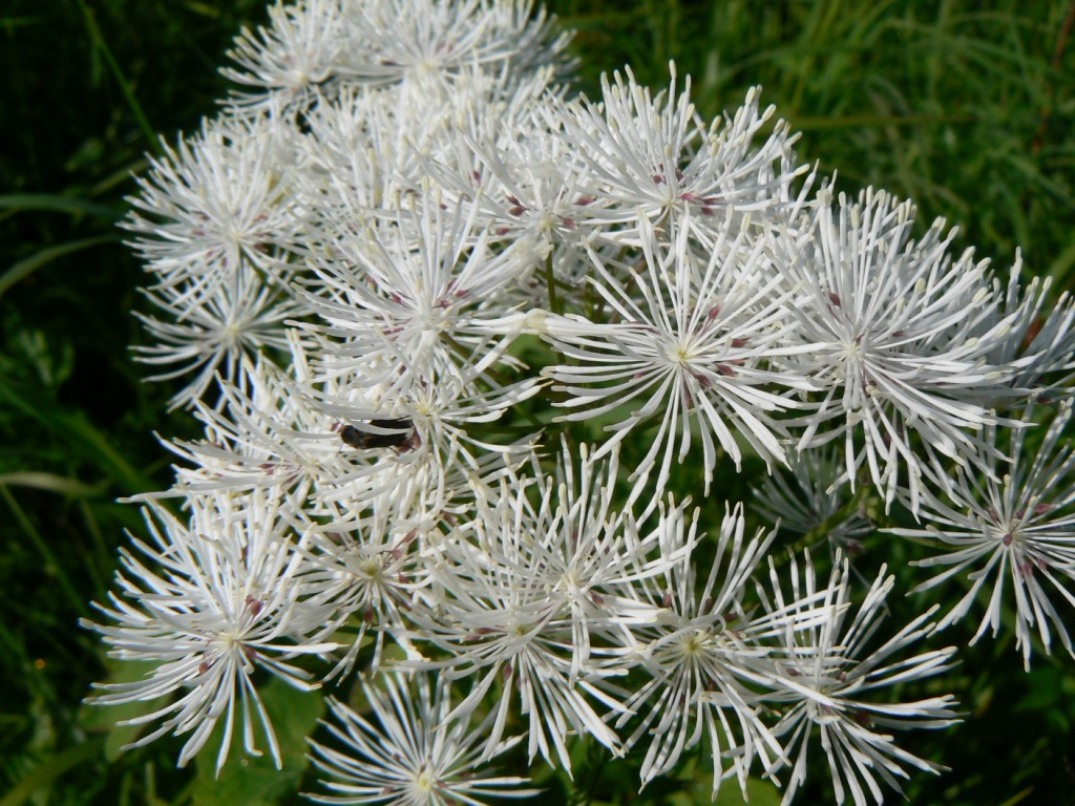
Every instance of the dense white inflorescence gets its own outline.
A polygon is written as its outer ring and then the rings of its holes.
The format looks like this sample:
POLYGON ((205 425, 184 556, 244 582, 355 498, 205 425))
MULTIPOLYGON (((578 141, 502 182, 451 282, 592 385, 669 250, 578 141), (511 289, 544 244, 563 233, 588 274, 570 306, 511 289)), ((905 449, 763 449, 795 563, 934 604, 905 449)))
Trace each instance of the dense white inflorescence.
POLYGON ((689 79, 654 94, 626 71, 605 80, 600 100, 572 96, 565 35, 527 0, 304 0, 272 7, 268 26, 239 35, 226 74, 238 85, 217 116, 153 160, 124 225, 147 270, 144 361, 183 386, 173 400, 204 424, 204 438, 168 444, 180 460, 173 489, 143 497, 151 542, 136 541, 95 624, 115 657, 152 664, 144 680, 101 684, 95 704, 157 702, 129 722, 149 727, 135 745, 172 733, 187 738, 178 763, 192 759, 221 725, 218 771, 239 731, 246 753, 281 752, 258 688, 266 674, 307 689, 361 680, 370 719, 331 697, 332 724, 312 748, 330 803, 441 803, 531 795, 524 777, 488 774, 486 762, 522 743, 527 758, 570 771, 573 741, 589 735, 610 754, 636 758, 641 787, 705 747, 715 793, 724 778, 770 777, 792 797, 806 779, 808 748, 824 754, 837 798, 876 803, 910 771, 940 769, 898 746, 893 730, 944 727, 957 720, 950 695, 903 701, 890 687, 944 672, 956 650, 920 646, 934 631, 970 615, 981 587, 993 589, 977 635, 998 629, 1004 601, 1014 606, 1016 643, 1029 666, 1035 630, 1047 651, 1054 635, 1068 652, 1075 575, 1072 454, 1060 438, 1072 410, 1065 402, 1033 456, 1023 440, 1069 388, 1075 347, 1070 299, 1048 309, 1044 283, 999 280, 970 253, 955 255, 943 221, 914 237, 915 208, 875 189, 849 199, 797 161, 792 133, 751 90, 738 110, 709 123, 691 105, 689 79), (971 589, 937 620, 932 609, 905 625, 883 625, 893 576, 861 577, 853 564, 873 526, 865 501, 919 520, 890 530, 941 551, 920 564, 945 568, 921 588, 969 574, 971 589), (755 517, 738 504, 711 506, 741 473, 760 466, 755 517))

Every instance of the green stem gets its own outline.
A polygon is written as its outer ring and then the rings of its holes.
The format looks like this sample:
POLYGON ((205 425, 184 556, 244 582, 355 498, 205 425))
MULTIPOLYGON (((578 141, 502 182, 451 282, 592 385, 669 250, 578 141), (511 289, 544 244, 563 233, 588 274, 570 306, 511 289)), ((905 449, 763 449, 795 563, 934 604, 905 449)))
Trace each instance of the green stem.
POLYGON ((551 312, 558 315, 562 315, 563 311, 563 303, 556 293, 556 284, 553 270, 552 253, 550 252, 545 261, 545 277, 549 308, 551 312))

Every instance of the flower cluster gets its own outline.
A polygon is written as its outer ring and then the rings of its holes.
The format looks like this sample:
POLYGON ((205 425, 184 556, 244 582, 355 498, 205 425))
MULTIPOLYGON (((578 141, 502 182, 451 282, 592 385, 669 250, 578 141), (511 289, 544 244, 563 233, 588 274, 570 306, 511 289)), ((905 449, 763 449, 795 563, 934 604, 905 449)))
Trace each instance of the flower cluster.
POLYGON ((795 138, 753 89, 735 112, 708 124, 691 105, 689 79, 654 94, 627 72, 605 80, 599 101, 571 94, 565 36, 526 0, 301 0, 272 8, 268 26, 239 36, 226 74, 240 87, 202 128, 152 161, 125 224, 147 270, 148 338, 138 357, 186 383, 171 402, 198 417, 205 436, 168 445, 181 460, 172 489, 143 497, 152 544, 136 540, 96 629, 117 657, 152 664, 143 680, 101 684, 96 704, 154 702, 130 723, 150 728, 133 743, 189 733, 178 763, 194 758, 220 723, 219 771, 239 729, 246 753, 257 753, 259 733, 279 765, 278 740, 257 689, 266 673, 308 690, 332 683, 331 721, 310 747, 327 790, 310 797, 328 803, 445 803, 530 795, 525 776, 489 774, 486 763, 515 749, 571 775, 574 742, 588 736, 611 755, 635 760, 641 788, 695 754, 711 766, 713 795, 726 778, 768 777, 792 797, 811 775, 828 773, 837 800, 878 801, 912 771, 941 769, 896 744, 894 730, 945 727, 958 720, 951 695, 909 696, 902 686, 946 671, 956 650, 921 645, 968 614, 985 586, 995 580, 978 636, 1013 606, 1016 642, 1029 666, 1035 629, 1046 651, 1054 634, 1067 651, 1075 575, 1072 454, 1061 438, 1072 408, 1063 401, 1033 459, 1023 458, 1039 417, 1066 397, 1075 367, 1071 300, 1048 309, 1045 283, 1000 279, 970 252, 957 255, 943 221, 916 237, 914 207, 874 189, 850 199, 796 160, 795 138), (968 576, 968 592, 937 621, 933 609, 884 632, 893 575, 856 565, 876 528, 950 550, 920 562, 950 567, 921 588, 968 576), (714 501, 764 465, 750 503, 714 501))

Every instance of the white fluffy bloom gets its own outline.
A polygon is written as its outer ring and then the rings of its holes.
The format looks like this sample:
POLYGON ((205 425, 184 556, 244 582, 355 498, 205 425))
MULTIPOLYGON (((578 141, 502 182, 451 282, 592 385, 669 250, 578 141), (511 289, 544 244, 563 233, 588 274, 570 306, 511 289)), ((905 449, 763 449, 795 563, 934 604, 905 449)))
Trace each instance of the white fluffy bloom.
POLYGON ((469 713, 460 715, 452 706, 449 681, 442 678, 432 685, 426 675, 383 674, 376 685, 363 680, 364 697, 376 720, 375 724, 343 702, 328 698, 334 721, 324 723, 337 746, 311 741, 314 764, 324 776, 319 783, 332 794, 307 793, 314 802, 334 804, 391 804, 395 806, 448 806, 459 803, 478 806, 488 798, 521 798, 538 794, 538 790, 516 788, 529 779, 510 776, 488 777, 484 771, 487 760, 510 749, 519 739, 497 742, 490 753, 487 749, 488 719, 472 727, 469 713))
MULTIPOLYGON (((310 381, 305 351, 293 333, 289 341, 291 364, 287 372, 264 360, 244 363, 245 389, 218 379, 220 402, 214 408, 198 403, 195 416, 206 426, 203 438, 196 441, 175 440, 167 445, 190 465, 177 467, 176 494, 219 489, 242 490, 254 487, 282 487, 298 502, 311 497, 309 504, 315 511, 318 503, 346 494, 355 506, 385 485, 399 486, 400 478, 381 479, 403 466, 423 465, 417 448, 423 443, 414 426, 404 419, 388 421, 403 427, 383 429, 367 421, 386 422, 385 415, 367 403, 354 411, 355 423, 340 419, 339 408, 322 401, 347 394, 331 382, 315 390, 310 381), (370 431, 383 432, 377 439, 370 431)), ((421 476, 419 468, 412 475, 421 476)))
MULTIPOLYGON (((637 719, 636 727, 625 741, 625 752, 637 744, 648 743, 641 767, 642 785, 675 767, 682 754, 707 736, 714 768, 713 795, 726 775, 735 774, 745 794, 751 767, 757 758, 767 771, 783 757, 782 746, 762 717, 767 697, 778 688, 777 678, 782 674, 776 662, 784 654, 774 640, 785 632, 800 630, 830 616, 826 607, 814 608, 824 594, 771 608, 754 608, 747 602, 751 575, 770 547, 775 531, 744 540, 745 526, 741 509, 729 510, 721 524, 714 558, 702 586, 694 552, 687 550, 659 578, 641 580, 635 587, 640 599, 660 612, 652 623, 636 625, 624 633, 622 655, 625 666, 639 665, 649 676, 624 703, 626 712, 617 719, 617 728, 637 719), (725 774, 724 759, 730 759, 732 770, 725 774)), ((681 506, 660 514, 665 549, 695 546, 698 511, 688 525, 681 506)))
POLYGON ((854 204, 841 194, 834 210, 826 190, 807 230, 774 239, 778 268, 802 293, 788 310, 800 324, 802 341, 812 348, 789 359, 788 366, 807 375, 820 388, 799 447, 842 439, 847 480, 854 486, 862 466, 890 504, 902 482, 910 491, 911 508, 917 507, 924 472, 942 480, 950 463, 976 462, 982 429, 997 418, 977 402, 984 389, 1009 393, 1010 370, 988 363, 994 338, 1005 333, 1009 320, 994 315, 997 302, 985 277, 985 263, 975 263, 969 250, 953 261, 948 249, 954 233, 943 236, 944 221, 938 221, 920 241, 909 240, 914 211, 909 204, 897 204, 889 195, 869 190, 854 204))
MULTIPOLYGON (((1032 455, 1024 446, 1028 429, 1009 430, 1011 463, 995 466, 989 477, 967 472, 956 477, 948 501, 931 495, 925 496, 919 515, 926 519, 926 528, 886 530, 947 551, 914 563, 924 567, 948 566, 915 589, 925 591, 965 572, 971 583, 966 594, 955 603, 937 627, 948 626, 966 617, 984 589, 992 585, 987 606, 971 643, 975 642, 990 628, 996 637, 1006 605, 1014 605, 1016 648, 1022 652, 1025 666, 1029 669, 1035 631, 1049 653, 1054 633, 1068 653, 1075 655, 1069 631, 1075 609, 1075 452, 1064 433, 1073 413, 1071 401, 1062 402, 1039 447, 1032 455), (1052 593, 1059 599, 1060 610, 1052 600, 1052 593)), ((990 444, 998 437, 995 428, 985 432, 990 444)), ((996 462, 983 456, 982 461, 996 462)))
POLYGON ((334 81, 354 45, 348 36, 353 32, 349 25, 357 5, 349 0, 302 0, 292 3, 279 0, 269 10, 270 26, 258 26, 256 32, 244 27, 228 55, 239 67, 224 67, 221 73, 241 86, 253 89, 232 94, 232 101, 242 108, 278 108, 309 103, 334 87, 334 81))
POLYGON ((224 69, 224 74, 247 90, 235 94, 232 99, 239 109, 313 107, 317 101, 334 99, 343 88, 417 84, 421 91, 415 100, 450 86, 454 80, 477 72, 507 76, 516 82, 544 67, 566 68, 567 62, 561 55, 571 35, 553 32, 552 21, 542 9, 534 12, 532 0, 363 0, 303 0, 294 4, 278 3, 270 9, 270 26, 243 31, 229 55, 238 65, 224 69))
POLYGON ((508 473, 495 490, 483 484, 476 489, 475 511, 438 545, 426 545, 430 583, 421 593, 427 610, 417 616, 412 639, 449 655, 447 659, 418 662, 421 668, 440 668, 451 679, 476 678, 460 710, 475 709, 500 682, 490 747, 500 740, 510 709, 517 701, 529 724, 529 754, 570 769, 567 736, 588 733, 611 750, 617 746, 617 738, 588 701, 593 698, 616 710, 619 705, 596 685, 607 673, 591 662, 591 654, 602 654, 592 637, 606 635, 614 625, 636 621, 642 608, 618 594, 634 579, 657 573, 660 567, 646 566, 646 556, 655 549, 657 535, 636 536, 621 514, 610 511, 614 461, 605 471, 605 478, 584 451, 577 486, 570 458, 564 453, 561 484, 542 479, 531 487, 525 478, 508 473))
POLYGON ((262 669, 301 689, 316 688, 309 673, 287 661, 302 655, 326 656, 338 645, 328 639, 339 622, 335 606, 315 601, 303 579, 310 569, 291 537, 304 528, 293 502, 276 492, 255 490, 246 496, 220 492, 189 497, 190 523, 183 523, 155 502, 147 505, 146 520, 154 545, 134 540, 136 552, 122 551, 123 571, 116 577, 120 593, 111 595, 110 604, 97 606, 111 624, 82 623, 101 634, 115 658, 153 663, 154 669, 143 679, 132 682, 100 684, 90 703, 108 705, 168 698, 167 703, 121 724, 157 725, 130 746, 140 746, 168 733, 190 734, 178 759, 181 767, 200 751, 221 719, 225 728, 216 763, 218 771, 227 758, 238 716, 247 753, 259 755, 254 735, 258 724, 278 768, 282 762, 275 734, 254 682, 254 673, 262 669))
POLYGON ((494 305, 499 291, 533 268, 537 257, 530 244, 521 240, 498 252, 490 249, 487 232, 475 231, 472 212, 462 207, 446 212, 427 193, 413 210, 401 211, 396 220, 339 239, 330 254, 317 255, 312 262, 317 278, 306 298, 323 321, 314 330, 326 339, 320 347, 324 366, 346 373, 360 361, 370 382, 382 383, 391 390, 390 396, 404 396, 413 387, 444 381, 469 381, 502 360, 507 340, 485 335, 477 325, 505 312, 494 305), (379 376, 368 377, 375 366, 381 369, 379 376))
POLYGON ((498 113, 480 107, 468 130, 448 140, 449 152, 430 168, 439 183, 477 207, 477 214, 499 239, 509 242, 522 238, 553 248, 567 242, 576 260, 585 259, 581 244, 589 238, 601 239, 610 199, 593 196, 588 167, 578 158, 578 145, 559 131, 562 122, 551 109, 548 97, 498 113))
POLYGON ((194 416, 204 424, 204 437, 196 441, 172 440, 167 447, 190 464, 177 467, 177 487, 181 492, 282 486, 300 500, 313 488, 344 476, 348 471, 348 454, 341 454, 339 438, 330 432, 330 419, 304 399, 302 386, 295 374, 296 365, 302 366, 304 357, 296 340, 291 338, 288 345, 291 349, 292 367, 286 371, 263 359, 244 363, 242 370, 244 381, 242 388, 217 378, 220 400, 214 408, 198 402, 194 416))
POLYGON ((262 349, 273 348, 282 352, 289 346, 284 321, 306 312, 302 303, 261 282, 253 272, 242 272, 230 280, 217 286, 196 306, 188 310, 169 301, 166 295, 150 292, 146 294, 159 310, 157 315, 136 314, 155 343, 134 346, 137 361, 167 370, 148 377, 151 382, 192 376, 170 401, 170 406, 197 405, 206 397, 214 383, 229 383, 243 389, 257 382, 248 372, 250 358, 257 356, 265 361, 262 349))
POLYGON ((903 653, 933 628, 931 609, 876 648, 877 627, 893 582, 883 572, 855 604, 840 551, 857 548, 877 491, 927 522, 895 533, 953 550, 920 564, 949 566, 920 590, 969 571, 969 592, 938 625, 952 624, 993 586, 977 635, 998 627, 1009 580, 1013 584, 1016 642, 1028 665, 1032 639, 1073 649, 1063 605, 1075 605, 1075 453, 1061 441, 1073 408, 1065 401, 1034 458, 1022 454, 1032 426, 1005 418, 1027 404, 1063 399, 1075 375, 1075 306, 1066 295, 1047 313, 1047 283, 1020 285, 1018 264, 1006 287, 969 253, 954 255, 942 221, 912 241, 913 208, 871 189, 851 201, 802 177, 788 128, 750 89, 742 106, 707 124, 690 101, 690 79, 650 92, 628 71, 605 79, 595 103, 563 84, 566 38, 530 0, 297 0, 271 5, 266 26, 239 35, 224 74, 238 84, 217 118, 150 161, 124 225, 147 270, 147 343, 134 350, 162 378, 185 378, 173 405, 188 404, 205 429, 201 439, 169 443, 182 462, 170 491, 142 495, 152 539, 122 553, 123 570, 96 630, 116 657, 150 662, 145 680, 102 685, 93 703, 155 702, 129 724, 148 727, 137 745, 170 733, 185 737, 181 765, 221 732, 220 769, 239 729, 247 752, 282 756, 256 686, 266 673, 311 689, 315 661, 341 684, 361 676, 365 712, 331 699, 330 739, 312 746, 329 803, 454 804, 533 794, 519 777, 483 777, 486 761, 526 740, 517 753, 570 772, 577 743, 590 739, 616 757, 637 751, 642 785, 682 770, 692 751, 712 757, 714 795, 723 779, 790 774, 787 801, 800 791, 817 736, 839 798, 865 804, 914 770, 939 769, 897 746, 890 729, 949 725, 951 697, 892 702, 891 686, 946 670, 953 650, 903 653), (793 472, 755 486, 761 512, 774 524, 749 538, 741 505, 728 506, 711 540, 686 495, 752 484, 721 476, 760 464, 793 472), (782 529, 830 541, 837 568, 821 585, 810 561, 791 560, 790 590, 770 558, 769 582, 753 579, 782 529))
POLYGON ((789 294, 766 266, 763 244, 750 238, 745 230, 726 227, 712 246, 704 247, 691 238, 691 228, 684 222, 673 225, 667 246, 646 219, 639 220, 643 255, 640 266, 606 265, 594 254, 593 286, 605 304, 605 321, 589 321, 577 316, 547 318, 548 340, 573 362, 549 367, 544 372, 561 384, 555 388, 568 396, 558 404, 574 410, 563 419, 582 420, 613 412, 618 421, 608 427, 613 433, 599 453, 605 453, 631 433, 652 423, 658 427, 648 452, 634 471, 640 486, 657 467, 656 495, 664 488, 674 456, 681 464, 700 441, 701 464, 707 493, 720 446, 740 466, 743 454, 738 441, 747 442, 765 461, 786 461, 781 440, 786 431, 774 415, 797 405, 786 388, 803 385, 792 372, 779 373, 769 368, 770 359, 784 353, 795 322, 785 315, 789 294))
POLYGON ((353 669, 368 632, 374 632, 373 650, 368 669, 374 674, 380 668, 385 637, 403 633, 404 619, 402 613, 412 607, 414 589, 422 584, 423 570, 415 549, 419 536, 419 527, 409 527, 405 505, 394 494, 384 494, 368 512, 354 513, 311 531, 309 543, 312 564, 319 569, 310 576, 311 585, 320 589, 318 595, 337 604, 341 611, 357 619, 357 631, 352 645, 328 677, 345 676, 353 669))
POLYGON ((138 234, 132 245, 143 258, 154 281, 144 293, 157 310, 154 315, 138 314, 155 343, 134 347, 139 361, 168 369, 149 378, 155 380, 194 376, 172 399, 172 406, 194 403, 205 395, 216 375, 243 385, 242 359, 266 347, 285 348, 284 320, 306 316, 305 304, 287 288, 293 273, 291 247, 300 229, 288 180, 287 155, 293 133, 287 126, 263 117, 250 120, 206 124, 198 135, 179 143, 177 151, 164 144, 164 156, 152 159, 150 173, 137 179, 141 193, 130 199, 134 209, 123 226, 138 234))
POLYGON ((564 139, 572 146, 585 169, 589 185, 583 193, 597 200, 607 223, 633 234, 638 216, 655 223, 688 215, 684 223, 704 231, 713 217, 719 222, 734 212, 778 210, 787 199, 788 188, 795 174, 790 148, 795 138, 789 137, 787 124, 780 120, 760 147, 753 140, 775 111, 772 107, 759 113, 757 89, 752 89, 734 116, 705 127, 689 99, 690 81, 677 96, 674 64, 669 89, 652 97, 649 89, 638 84, 628 67, 625 79, 617 73, 612 82, 602 77, 603 103, 595 104, 583 99, 566 106, 562 111, 564 139))
MULTIPOLYGON (((333 99, 320 102, 302 118, 307 135, 295 144, 305 169, 295 175, 294 184, 306 220, 313 223, 303 245, 313 251, 325 250, 330 260, 336 239, 362 230, 362 226, 393 217, 395 210, 413 203, 409 197, 436 189, 438 203, 454 209, 469 199, 486 210, 495 182, 485 188, 487 173, 474 153, 480 142, 489 145, 482 154, 525 148, 525 142, 534 138, 535 116, 544 108, 539 99, 547 90, 548 75, 541 72, 513 82, 503 76, 474 73, 459 77, 450 91, 414 92, 416 97, 407 97, 402 88, 390 87, 372 91, 350 88, 341 89, 333 99)), ((477 230, 487 229, 492 223, 479 218, 477 230)))
POLYGON ((200 133, 180 141, 175 149, 162 141, 163 156, 151 158, 149 173, 136 179, 140 192, 129 199, 133 208, 123 226, 137 235, 131 244, 155 281, 150 289, 173 307, 188 313, 239 274, 251 273, 282 288, 291 275, 286 247, 293 243, 299 228, 289 177, 289 156, 296 132, 278 119, 262 116, 246 121, 217 121, 204 123, 200 133))
MULTIPOLYGON (((899 747, 890 732, 896 730, 945 728, 957 721, 953 696, 943 695, 910 702, 893 702, 883 689, 939 674, 950 668, 955 647, 927 651, 909 658, 901 657, 909 647, 923 639, 935 626, 930 620, 939 607, 934 606, 878 646, 873 641, 887 609, 885 602, 895 582, 883 567, 859 605, 852 604, 846 561, 838 557, 827 586, 820 589, 808 554, 801 578, 797 559, 791 557, 791 596, 809 601, 823 589, 832 616, 808 628, 786 631, 787 658, 781 664, 784 674, 779 678, 784 691, 776 697, 792 704, 773 731, 785 741, 792 770, 783 803, 789 804, 806 777, 808 750, 815 738, 826 757, 838 804, 849 795, 857 806, 865 806, 871 799, 879 805, 885 801, 879 781, 900 792, 898 778, 907 778, 907 766, 935 773, 943 769, 899 747)), ((779 605, 784 603, 778 576, 770 558, 770 572, 779 605)))
POLYGON ((453 2, 438 0, 377 0, 361 5, 355 23, 363 46, 356 57, 352 56, 348 71, 365 79, 387 82, 435 80, 449 84, 456 75, 478 68, 485 72, 519 74, 562 61, 559 55, 571 37, 568 33, 553 34, 550 19, 543 9, 533 13, 533 0, 460 0, 453 2))

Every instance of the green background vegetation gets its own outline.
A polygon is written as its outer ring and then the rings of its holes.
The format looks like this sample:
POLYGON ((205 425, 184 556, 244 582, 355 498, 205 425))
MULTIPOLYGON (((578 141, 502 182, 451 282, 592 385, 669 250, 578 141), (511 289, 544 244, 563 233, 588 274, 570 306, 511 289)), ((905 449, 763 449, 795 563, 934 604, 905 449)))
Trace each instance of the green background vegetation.
MULTIPOLYGON (((116 756, 121 737, 107 730, 116 713, 89 713, 80 703, 91 682, 109 675, 100 645, 75 622, 106 596, 125 528, 139 529, 139 513, 116 498, 170 485, 169 457, 153 435, 195 435, 189 417, 164 412, 172 388, 141 383, 145 370, 132 362, 128 347, 144 338, 130 312, 139 308, 140 269, 114 226, 157 138, 195 129, 226 88, 217 71, 239 26, 265 20, 260 1, 7 0, 0 15, 0 532, 0 805, 210 802, 206 770, 175 771, 175 745, 167 742, 116 756)), ((799 156, 839 175, 839 187, 852 194, 869 183, 918 201, 924 226, 937 215, 960 227, 959 246, 974 246, 1004 271, 1020 245, 1029 273, 1054 275, 1056 292, 1075 284, 1075 46, 1071 40, 1075 3, 1000 1, 983 13, 971 2, 562 0, 548 4, 577 34, 580 86, 591 98, 599 95, 598 74, 630 64, 640 82, 667 86, 669 59, 693 79, 693 96, 706 118, 737 105, 753 84, 802 135, 799 156)), ((1027 676, 1006 635, 962 654, 963 665, 943 683, 966 705, 968 721, 957 729, 916 739, 911 747, 954 768, 941 778, 917 776, 906 786, 910 803, 1068 803, 1075 788, 1075 688, 1070 657, 1038 658, 1027 676)), ((692 788, 654 786, 639 797, 613 766, 578 770, 576 798, 657 803, 679 788, 686 804, 692 788)), ((266 776, 255 786, 248 777, 223 802, 285 802, 295 781, 266 776)), ((283 695, 273 701, 301 729, 313 715, 283 695)), ((826 797, 819 783, 800 802, 826 797)), ((301 774, 301 745, 288 751, 301 774)))

